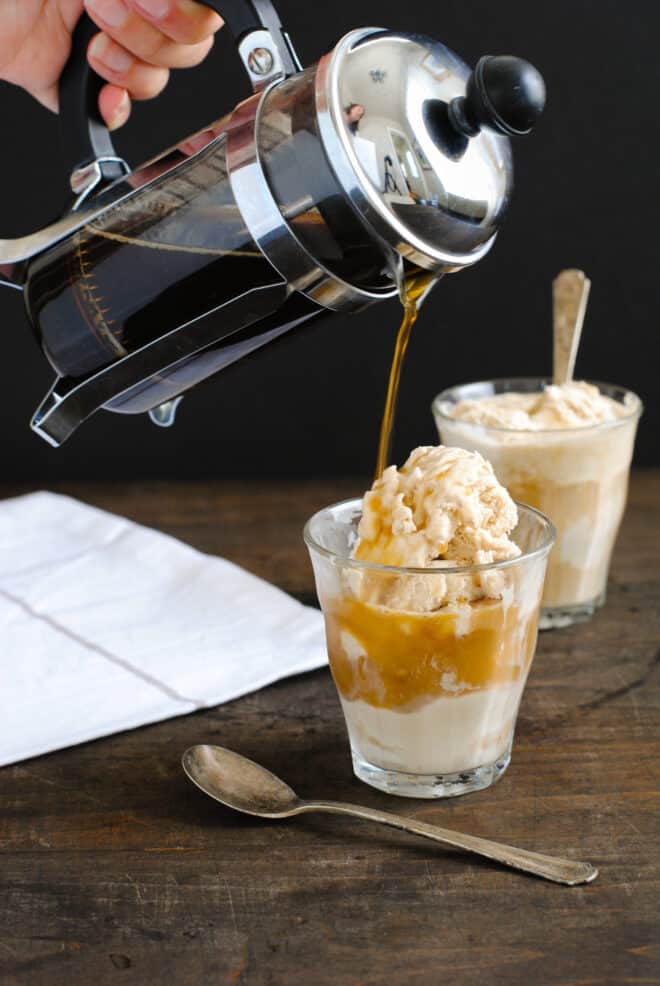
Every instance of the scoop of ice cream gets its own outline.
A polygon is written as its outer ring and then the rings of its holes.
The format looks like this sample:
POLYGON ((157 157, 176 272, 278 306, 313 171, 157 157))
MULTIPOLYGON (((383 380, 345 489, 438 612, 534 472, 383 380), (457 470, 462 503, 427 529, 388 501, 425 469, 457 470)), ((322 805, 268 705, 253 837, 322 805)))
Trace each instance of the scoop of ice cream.
MULTIPOLYGON (((491 465, 478 453, 456 448, 439 446, 416 448, 400 470, 391 465, 364 496, 362 514, 353 555, 356 559, 389 566, 439 569, 501 561, 519 555, 521 551, 508 536, 517 524, 517 508, 506 490, 497 480, 491 465)), ((387 576, 383 573, 366 573, 362 574, 361 593, 382 604, 421 611, 452 603, 499 595, 502 585, 499 573, 449 574, 387 576)))
POLYGON ((518 430, 547 430, 582 427, 614 420, 625 416, 631 411, 626 406, 601 393, 597 386, 584 382, 573 381, 559 385, 547 385, 541 393, 502 393, 474 400, 463 400, 448 411, 450 417, 487 426, 518 430))
POLYGON ((521 552, 508 536, 517 523, 517 509, 506 489, 497 481, 492 467, 479 453, 441 446, 423 446, 415 449, 400 470, 393 466, 388 467, 365 495, 354 558, 401 567, 429 567, 439 562, 463 565, 488 563, 514 557, 521 552))

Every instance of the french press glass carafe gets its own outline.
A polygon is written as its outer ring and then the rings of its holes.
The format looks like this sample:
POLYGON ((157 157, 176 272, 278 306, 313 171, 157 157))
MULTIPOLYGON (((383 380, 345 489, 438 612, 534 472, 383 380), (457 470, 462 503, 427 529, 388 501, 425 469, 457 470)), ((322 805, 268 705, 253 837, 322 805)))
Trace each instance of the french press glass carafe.
POLYGON ((117 155, 95 107, 100 81, 85 63, 86 45, 95 29, 84 14, 74 36, 73 53, 61 80, 61 114, 65 145, 75 161, 70 183, 76 200, 68 213, 47 228, 17 240, 0 240, 0 273, 6 282, 23 289, 28 317, 58 377, 34 417, 31 428, 53 445, 60 445, 84 419, 100 408, 125 413, 149 412, 156 423, 169 424, 182 392, 244 355, 323 314, 356 311, 397 294, 402 274, 412 265, 440 275, 476 263, 492 246, 511 192, 512 170, 509 136, 528 133, 543 107, 545 86, 530 63, 509 56, 481 58, 474 72, 444 45, 427 37, 374 28, 353 30, 316 64, 303 70, 269 0, 205 0, 224 17, 255 91, 232 114, 133 172, 117 155))

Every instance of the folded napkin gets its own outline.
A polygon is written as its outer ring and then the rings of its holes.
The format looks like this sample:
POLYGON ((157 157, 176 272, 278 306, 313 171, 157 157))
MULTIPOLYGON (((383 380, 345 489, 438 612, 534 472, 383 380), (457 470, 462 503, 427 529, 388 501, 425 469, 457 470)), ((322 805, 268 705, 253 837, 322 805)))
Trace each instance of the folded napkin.
POLYGON ((327 662, 321 613, 230 562, 201 553, 175 539, 64 496, 41 492, 0 502, 0 765, 234 699, 289 675, 314 669, 327 662))

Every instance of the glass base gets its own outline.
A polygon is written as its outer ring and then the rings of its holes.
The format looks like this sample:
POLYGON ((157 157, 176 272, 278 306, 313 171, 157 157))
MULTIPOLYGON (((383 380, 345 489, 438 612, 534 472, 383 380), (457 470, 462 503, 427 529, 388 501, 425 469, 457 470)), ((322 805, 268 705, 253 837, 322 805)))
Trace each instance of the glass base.
POLYGON ((445 774, 417 774, 380 768, 363 759, 356 751, 352 751, 353 769, 357 778, 373 787, 390 794, 406 797, 432 799, 458 796, 487 788, 498 780, 508 767, 511 757, 511 742, 502 755, 490 764, 480 766, 461 772, 445 774))
POLYGON ((605 605, 606 593, 604 589, 595 599, 586 602, 573 605, 543 607, 539 619, 539 629, 544 630, 561 628, 588 621, 598 609, 605 605))

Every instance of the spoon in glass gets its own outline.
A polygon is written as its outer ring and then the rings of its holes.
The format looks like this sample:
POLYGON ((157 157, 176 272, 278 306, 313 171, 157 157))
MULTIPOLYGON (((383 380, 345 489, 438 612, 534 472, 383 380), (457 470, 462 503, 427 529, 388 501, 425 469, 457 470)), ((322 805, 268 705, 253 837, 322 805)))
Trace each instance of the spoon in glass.
POLYGON ((570 886, 590 882, 598 875, 598 870, 589 863, 556 858, 445 829, 409 818, 367 807, 332 801, 307 801, 300 799, 285 782, 260 765, 230 750, 215 745, 195 745, 184 752, 181 765, 189 779, 206 794, 223 804, 238 811, 264 818, 281 819, 312 811, 349 815, 379 823, 426 837, 441 843, 470 852, 552 881, 570 886))
POLYGON ((567 269, 561 271, 553 282, 553 383, 557 385, 571 382, 585 316, 591 283, 582 270, 567 269))

